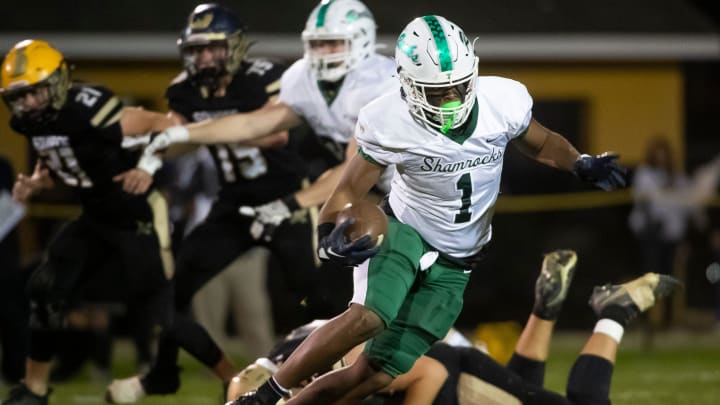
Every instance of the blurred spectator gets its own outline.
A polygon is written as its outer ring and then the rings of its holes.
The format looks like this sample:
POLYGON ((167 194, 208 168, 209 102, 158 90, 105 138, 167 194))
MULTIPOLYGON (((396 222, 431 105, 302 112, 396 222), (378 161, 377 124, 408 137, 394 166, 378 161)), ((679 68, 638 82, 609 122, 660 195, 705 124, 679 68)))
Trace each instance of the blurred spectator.
POLYGON ((13 172, 7 160, 0 156, 0 335, 2 367, 2 379, 9 383, 15 384, 23 377, 25 370, 25 360, 29 335, 28 325, 29 307, 29 301, 24 292, 24 287, 28 273, 20 270, 18 240, 14 228, 22 217, 24 209, 12 201, 11 192, 14 180, 13 172))
MULTIPOLYGON (((637 168, 633 182, 633 193, 635 204, 629 219, 630 225, 639 240, 644 272, 650 271, 674 275, 682 280, 686 278, 685 274, 689 248, 684 242, 690 220, 693 219, 698 228, 704 228, 706 224, 705 205, 715 194, 720 176, 720 156, 697 169, 691 179, 675 167, 673 152, 667 139, 659 136, 649 141, 645 163, 637 168)), ((663 306, 656 306, 650 314, 651 328, 660 326, 664 319, 663 306)), ((720 234, 711 236, 715 255, 720 256, 720 234)), ((677 302, 673 307, 677 311, 683 309, 685 296, 678 294, 675 298, 677 302)), ((673 319, 680 319, 679 314, 674 314, 673 319)))
MULTIPOLYGON (((629 219, 630 226, 639 241, 642 261, 642 272, 655 272, 663 274, 676 274, 684 271, 687 246, 683 245, 692 208, 681 200, 690 188, 689 178, 675 165, 675 156, 667 138, 659 136, 650 140, 647 146, 645 162, 637 167, 633 180, 633 190, 634 206, 629 219)), ((657 305, 650 312, 650 331, 659 327, 667 320, 667 314, 663 305, 657 305)))
POLYGON ((715 332, 720 333, 720 229, 716 228, 711 233, 710 239, 713 256, 715 260, 708 268, 706 274, 708 280, 713 286, 715 294, 715 309, 715 332))
POLYGON ((688 187, 689 179, 674 166, 672 149, 666 138, 658 137, 651 140, 647 148, 645 162, 636 169, 633 181, 633 190, 634 206, 629 219, 631 227, 641 243, 643 263, 643 272, 654 271, 663 274, 671 274, 673 261, 677 246, 685 236, 688 220, 688 211, 686 207, 675 203, 674 196, 688 187))
POLYGON ((196 293, 193 303, 194 315, 198 321, 222 347, 228 347, 228 341, 233 339, 227 334, 228 319, 231 318, 241 347, 243 356, 249 359, 264 355, 270 349, 275 340, 270 301, 266 289, 268 249, 255 247, 234 261, 196 293))

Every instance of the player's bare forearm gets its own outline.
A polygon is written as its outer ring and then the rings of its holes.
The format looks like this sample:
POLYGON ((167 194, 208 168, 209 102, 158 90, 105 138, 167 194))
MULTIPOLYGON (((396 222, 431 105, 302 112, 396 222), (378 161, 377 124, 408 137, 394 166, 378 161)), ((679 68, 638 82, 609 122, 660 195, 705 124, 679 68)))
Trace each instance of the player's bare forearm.
POLYGON ((342 175, 348 163, 344 162, 328 170, 321 176, 310 186, 295 193, 295 197, 300 206, 304 208, 318 206, 324 203, 328 198, 330 196, 342 175))
POLYGON ((571 171, 575 162, 580 154, 570 142, 559 134, 546 128, 533 119, 531 122, 526 135, 515 142, 520 151, 538 161, 546 165, 560 169, 571 171))
POLYGON ((379 180, 384 169, 385 168, 369 162, 363 158, 357 153, 347 165, 341 176, 337 186, 323 207, 320 213, 320 223, 335 222, 336 217, 338 212, 342 210, 345 205, 362 199, 368 192, 379 180))
POLYGON ((217 119, 204 121, 188 125, 189 137, 189 142, 208 144, 209 143, 225 143, 244 142, 263 137, 272 133, 289 129, 300 124, 302 120, 290 108, 280 103, 248 113, 234 114, 217 119))
POLYGON ((279 148, 284 146, 287 144, 289 137, 288 131, 282 131, 274 133, 259 138, 250 140, 239 143, 243 146, 262 148, 279 148))
POLYGON ((182 124, 171 114, 165 114, 157 112, 145 110, 140 107, 124 107, 121 113, 120 123, 122 130, 123 136, 133 137, 145 135, 154 132, 158 132, 172 126, 182 124))
POLYGON ((345 160, 340 164, 326 171, 309 187, 300 191, 295 194, 296 199, 302 207, 311 207, 323 204, 328 198, 338 183, 343 173, 351 161, 357 153, 358 147, 355 137, 351 137, 346 147, 345 154, 345 160))

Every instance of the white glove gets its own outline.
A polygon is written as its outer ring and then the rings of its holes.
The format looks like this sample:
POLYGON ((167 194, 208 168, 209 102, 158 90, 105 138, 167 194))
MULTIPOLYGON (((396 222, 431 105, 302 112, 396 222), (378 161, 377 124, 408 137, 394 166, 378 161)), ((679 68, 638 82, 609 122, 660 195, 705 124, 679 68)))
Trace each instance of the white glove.
POLYGON ((162 161, 157 155, 144 153, 139 160, 136 167, 146 172, 152 176, 156 171, 162 167, 162 161))
POLYGON ((163 131, 152 136, 149 144, 144 148, 144 154, 154 155, 155 153, 168 147, 172 144, 176 143, 189 142, 189 131, 183 126, 175 126, 167 128, 163 131))
POLYGON ((250 228, 251 236, 257 240, 262 238, 265 242, 270 242, 275 229, 292 216, 292 212, 300 207, 295 199, 292 195, 283 199, 278 199, 257 207, 243 206, 239 208, 240 215, 256 217, 250 228))

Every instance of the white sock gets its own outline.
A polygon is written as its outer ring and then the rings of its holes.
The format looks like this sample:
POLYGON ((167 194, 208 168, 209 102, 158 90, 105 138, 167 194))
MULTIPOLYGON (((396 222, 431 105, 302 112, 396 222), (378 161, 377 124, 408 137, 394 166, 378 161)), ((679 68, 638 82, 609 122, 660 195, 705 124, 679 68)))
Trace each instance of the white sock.
POLYGON ((596 333, 601 333, 609 336, 619 344, 621 342, 624 332, 624 327, 619 323, 613 320, 605 318, 600 320, 597 322, 593 332, 596 333))

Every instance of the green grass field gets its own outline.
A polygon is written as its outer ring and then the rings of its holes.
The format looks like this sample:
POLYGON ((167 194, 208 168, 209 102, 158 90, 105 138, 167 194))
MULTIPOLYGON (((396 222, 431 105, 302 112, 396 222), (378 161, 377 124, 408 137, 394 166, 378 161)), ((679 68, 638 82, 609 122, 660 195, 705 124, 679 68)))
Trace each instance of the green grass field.
MULTIPOLYGON (((640 336, 631 332, 625 337, 612 382, 611 399, 615 405, 670 405, 674 404, 701 405, 720 404, 720 335, 699 335, 684 333, 671 333, 657 336, 654 349, 649 351, 640 347, 640 336)), ((199 364, 184 355, 181 360, 184 370, 181 392, 174 396, 146 398, 142 405, 213 405, 221 403, 221 386, 199 364)), ((555 336, 551 357, 548 363, 546 385, 550 389, 563 393, 567 374, 587 335, 576 333, 562 333, 555 336)), ((90 383, 87 371, 84 376, 71 383, 56 386, 50 405, 90 405, 103 403, 104 384, 90 383)), ((114 372, 116 376, 128 376, 132 369, 133 355, 127 343, 121 342, 115 348, 114 372)), ((5 396, 8 387, 2 387, 0 393, 5 396)))

